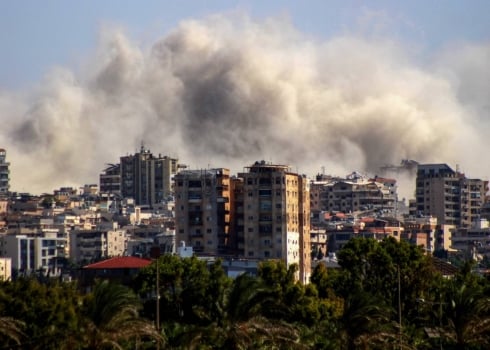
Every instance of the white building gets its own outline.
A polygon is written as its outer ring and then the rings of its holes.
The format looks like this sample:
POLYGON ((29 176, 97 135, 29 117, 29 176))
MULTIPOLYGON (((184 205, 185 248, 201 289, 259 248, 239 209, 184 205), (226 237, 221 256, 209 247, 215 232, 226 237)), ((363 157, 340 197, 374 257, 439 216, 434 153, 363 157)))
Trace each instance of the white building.
POLYGON ((7 257, 11 259, 11 265, 12 269, 18 270, 23 273, 28 273, 41 270, 47 273, 57 275, 60 271, 58 264, 58 258, 63 257, 59 253, 63 248, 66 243, 65 239, 59 238, 54 235, 47 235, 44 237, 38 237, 23 235, 5 235, 0 238, 0 253, 2 257, 7 257))

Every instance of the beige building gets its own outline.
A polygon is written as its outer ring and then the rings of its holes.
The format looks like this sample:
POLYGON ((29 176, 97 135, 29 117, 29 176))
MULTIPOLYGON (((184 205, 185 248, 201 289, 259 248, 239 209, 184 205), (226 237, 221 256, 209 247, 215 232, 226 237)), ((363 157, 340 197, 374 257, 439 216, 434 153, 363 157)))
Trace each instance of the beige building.
POLYGON ((234 228, 243 232, 236 231, 238 247, 246 258, 259 259, 282 259, 288 266, 296 263, 299 267, 299 279, 304 283, 308 283, 311 271, 310 210, 309 181, 303 176, 291 172, 289 167, 284 165, 273 165, 262 161, 245 168, 249 171, 237 174, 244 182, 237 182, 239 190, 235 190, 235 206, 237 223, 234 228))
POLYGON ((376 177, 371 179, 365 178, 355 173, 344 179, 334 179, 330 182, 326 183, 317 181, 312 184, 311 200, 314 205, 312 210, 321 211, 338 211, 346 213, 351 213, 363 211, 381 212, 383 215, 390 214, 395 217, 395 212, 397 197, 397 191, 396 180, 392 179, 376 177))
POLYGON ((0 257, 0 281, 7 281, 11 280, 12 266, 11 258, 7 257, 0 257))
POLYGON ((114 229, 75 230, 70 233, 70 258, 77 263, 84 263, 104 258, 120 256, 124 255, 126 251, 126 246, 127 238, 126 231, 124 230, 114 228, 114 229))
POLYGON ((416 199, 412 213, 418 216, 433 216, 437 218, 438 223, 443 224, 455 225, 457 227, 470 227, 473 221, 479 217, 488 189, 488 181, 484 181, 479 179, 470 179, 458 171, 455 171, 445 164, 424 164, 418 166, 416 182, 416 199))
POLYGON ((216 169, 192 170, 183 170, 174 176, 176 239, 177 243, 183 242, 187 245, 192 247, 194 252, 201 254, 209 254, 214 255, 227 254, 230 250, 230 173, 228 169, 218 168, 216 169))

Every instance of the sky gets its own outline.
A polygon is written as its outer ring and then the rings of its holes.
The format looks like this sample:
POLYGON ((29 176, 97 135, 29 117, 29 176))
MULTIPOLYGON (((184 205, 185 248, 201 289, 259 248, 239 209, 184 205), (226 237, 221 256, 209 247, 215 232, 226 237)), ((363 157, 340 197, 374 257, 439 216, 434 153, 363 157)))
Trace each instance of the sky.
POLYGON ((93 51, 101 28, 107 25, 118 25, 125 28, 133 38, 143 43, 166 33, 184 19, 199 18, 217 13, 244 11, 253 18, 260 19, 272 16, 287 16, 296 28, 312 37, 327 39, 333 36, 362 30, 363 23, 374 17, 378 18, 376 26, 386 34, 411 42, 430 52, 459 41, 488 41, 490 37, 490 22, 487 17, 490 12, 490 2, 486 0, 461 1, 457 0, 373 1, 350 0, 276 1, 205 1, 185 0, 176 2, 153 0, 138 1, 134 0, 42 1, 0 1, 0 41, 2 45, 2 54, 0 58, 0 82, 2 88, 21 88, 39 81, 53 66, 63 65, 76 66, 93 51))
POLYGON ((425 162, 445 162, 466 172, 473 177, 490 178, 490 164, 481 161, 478 150, 490 147, 487 137, 490 127, 490 2, 485 0, 464 1, 368 1, 354 0, 332 1, 128 1, 20 1, 0 1, 0 148, 5 148, 11 165, 12 191, 50 192, 57 187, 98 182, 98 175, 108 163, 115 163, 121 155, 137 151, 142 142, 154 152, 175 156, 191 167, 223 166, 238 170, 258 159, 289 165, 311 176, 323 169, 334 175, 344 175, 355 170, 375 173, 380 166, 410 159, 425 162))

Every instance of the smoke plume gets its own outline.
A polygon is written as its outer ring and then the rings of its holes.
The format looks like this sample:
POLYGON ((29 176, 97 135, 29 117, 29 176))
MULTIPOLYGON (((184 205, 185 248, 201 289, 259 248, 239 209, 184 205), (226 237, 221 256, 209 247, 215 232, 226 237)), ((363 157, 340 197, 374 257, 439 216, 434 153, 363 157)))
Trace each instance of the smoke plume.
POLYGON ((392 40, 353 35, 338 36, 321 42, 299 32, 287 21, 276 19, 255 22, 246 17, 232 18, 214 16, 206 19, 185 21, 147 49, 133 42, 122 31, 110 29, 102 32, 99 46, 89 62, 75 72, 65 68, 55 68, 36 89, 21 94, 0 90, 0 147, 5 148, 11 165, 12 191, 50 192, 59 186, 98 183, 98 175, 108 163, 118 162, 120 156, 137 151, 142 143, 154 153, 173 156, 193 168, 211 167, 229 167, 236 173, 258 159, 291 165, 293 170, 313 176, 324 166, 329 174, 344 175, 356 169, 374 173, 384 164, 399 164, 401 159, 414 159, 420 162, 445 162, 453 166, 459 163, 470 177, 485 176, 489 166, 477 158, 489 143, 484 136, 488 128, 490 67, 490 45, 461 45, 435 55, 430 63, 421 64, 406 51, 403 44, 392 40))

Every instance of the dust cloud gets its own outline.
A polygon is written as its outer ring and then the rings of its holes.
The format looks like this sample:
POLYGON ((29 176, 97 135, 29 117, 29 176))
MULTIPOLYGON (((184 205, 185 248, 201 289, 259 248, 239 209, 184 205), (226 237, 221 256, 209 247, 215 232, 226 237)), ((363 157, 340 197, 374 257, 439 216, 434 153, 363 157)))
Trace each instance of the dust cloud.
POLYGON ((324 166, 328 173, 342 175, 358 170, 374 173, 383 165, 400 163, 400 159, 458 164, 472 177, 486 177, 489 166, 479 157, 488 144, 487 137, 490 94, 490 44, 470 44, 447 49, 420 63, 402 43, 385 38, 346 34, 320 41, 296 30, 287 20, 272 18, 258 22, 244 16, 229 17, 217 15, 205 19, 185 21, 148 47, 140 46, 121 30, 107 29, 101 32, 99 45, 89 60, 76 69, 55 67, 37 87, 21 92, 0 90, 0 147, 5 148, 11 165, 11 189, 15 191, 48 192, 61 186, 96 183, 106 163, 118 162, 120 156, 136 152, 142 143, 154 153, 176 157, 193 168, 227 167, 236 172, 258 159, 290 165, 294 171, 313 176, 324 166))

